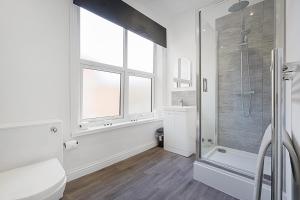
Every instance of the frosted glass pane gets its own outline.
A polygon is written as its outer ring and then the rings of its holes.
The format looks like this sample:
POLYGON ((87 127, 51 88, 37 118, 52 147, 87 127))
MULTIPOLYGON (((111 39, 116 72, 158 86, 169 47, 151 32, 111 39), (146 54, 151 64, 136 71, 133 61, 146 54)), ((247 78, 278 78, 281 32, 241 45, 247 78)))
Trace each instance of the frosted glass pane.
POLYGON ((129 31, 128 32, 128 68, 145 72, 153 73, 153 42, 142 37, 136 34, 129 31))
POLYGON ((80 8, 80 49, 81 59, 83 59, 97 62, 107 64, 118 66, 123 66, 123 28, 96 15, 84 9, 80 8))
POLYGON ((139 77, 131 76, 129 78, 129 114, 146 113, 151 112, 152 110, 152 89, 151 80, 152 79, 139 77))
POLYGON ((118 116, 120 115, 120 96, 121 90, 120 86, 121 80, 121 75, 119 74, 106 72, 95 70, 87 69, 83 69, 83 80, 82 93, 83 97, 82 98, 82 119, 103 117, 118 116))

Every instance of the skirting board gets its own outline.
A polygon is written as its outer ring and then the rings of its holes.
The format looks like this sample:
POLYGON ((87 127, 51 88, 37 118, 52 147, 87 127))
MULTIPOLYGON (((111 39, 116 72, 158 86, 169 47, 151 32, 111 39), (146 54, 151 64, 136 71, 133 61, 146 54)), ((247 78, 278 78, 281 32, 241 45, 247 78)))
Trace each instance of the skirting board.
POLYGON ((181 155, 185 157, 188 157, 192 155, 193 153, 194 152, 190 152, 177 148, 166 145, 165 145, 164 149, 167 151, 181 155))
MULTIPOLYGON (((195 161, 194 164, 194 179, 216 189, 221 191, 238 199, 243 200, 253 200, 254 180, 249 179, 221 169, 211 166, 207 164, 195 161)), ((270 200, 271 198, 270 186, 264 185, 263 184, 261 200, 270 200)))
POLYGON ((151 143, 143 145, 141 145, 130 150, 121 152, 110 157, 104 160, 98 161, 91 164, 86 165, 85 167, 79 168, 72 170, 67 173, 67 181, 69 182, 76 179, 89 174, 97 171, 109 166, 126 159, 136 155, 154 147, 157 146, 157 142, 151 142, 151 143))

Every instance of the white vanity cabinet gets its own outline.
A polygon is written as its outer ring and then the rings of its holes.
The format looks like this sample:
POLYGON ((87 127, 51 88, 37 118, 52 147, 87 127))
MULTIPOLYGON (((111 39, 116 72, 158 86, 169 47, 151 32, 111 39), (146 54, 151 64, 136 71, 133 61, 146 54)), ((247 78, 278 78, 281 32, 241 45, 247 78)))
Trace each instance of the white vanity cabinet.
POLYGON ((164 146, 165 150, 179 154, 183 156, 188 157, 196 152, 196 107, 190 106, 171 106, 164 108, 164 146))

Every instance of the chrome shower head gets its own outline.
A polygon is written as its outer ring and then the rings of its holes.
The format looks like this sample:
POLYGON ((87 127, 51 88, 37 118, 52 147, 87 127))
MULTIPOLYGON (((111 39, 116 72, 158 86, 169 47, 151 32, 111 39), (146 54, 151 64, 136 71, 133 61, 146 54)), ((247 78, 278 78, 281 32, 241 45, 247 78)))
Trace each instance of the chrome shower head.
POLYGON ((239 0, 239 2, 234 4, 230 7, 229 7, 228 11, 232 13, 235 12, 237 12, 244 9, 245 8, 249 5, 249 2, 247 1, 243 1, 239 0))

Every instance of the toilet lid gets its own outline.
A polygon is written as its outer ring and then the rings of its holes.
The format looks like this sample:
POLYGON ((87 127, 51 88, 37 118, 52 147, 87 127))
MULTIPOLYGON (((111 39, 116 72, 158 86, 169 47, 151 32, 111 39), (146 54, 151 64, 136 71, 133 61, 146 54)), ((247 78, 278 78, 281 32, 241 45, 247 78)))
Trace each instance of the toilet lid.
POLYGON ((31 199, 29 200, 38 199, 43 199, 58 190, 58 188, 65 184, 66 178, 65 172, 59 161, 56 159, 53 159, 27 166, 14 169, 0 173, 0 200, 25 199, 31 199))

